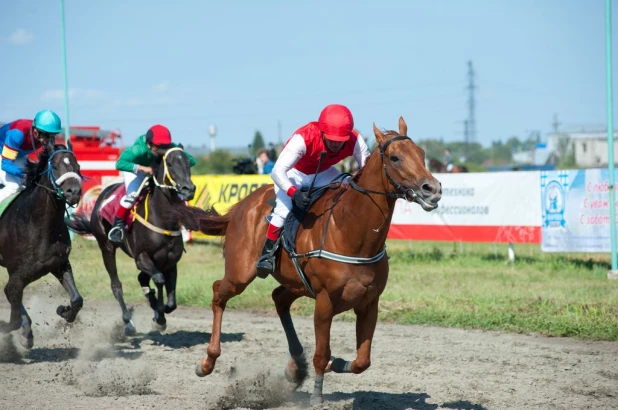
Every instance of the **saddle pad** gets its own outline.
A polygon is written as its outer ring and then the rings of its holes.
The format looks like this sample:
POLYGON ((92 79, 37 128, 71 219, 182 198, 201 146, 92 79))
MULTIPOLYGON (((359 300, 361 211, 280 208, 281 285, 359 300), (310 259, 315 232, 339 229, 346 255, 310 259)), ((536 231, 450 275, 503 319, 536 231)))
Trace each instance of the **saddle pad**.
MULTIPOLYGON (((104 201, 99 210, 100 216, 113 225, 117 210, 120 205, 121 198, 126 194, 126 188, 124 184, 120 184, 108 198, 104 201)), ((132 226, 133 220, 133 216, 130 212, 126 220, 127 231, 132 226)), ((142 198, 140 196, 133 206, 134 207, 138 205, 142 198)))
POLYGON ((4 212, 19 194, 19 192, 16 192, 5 199, 1 202, 0 203, 0 218, 4 212))

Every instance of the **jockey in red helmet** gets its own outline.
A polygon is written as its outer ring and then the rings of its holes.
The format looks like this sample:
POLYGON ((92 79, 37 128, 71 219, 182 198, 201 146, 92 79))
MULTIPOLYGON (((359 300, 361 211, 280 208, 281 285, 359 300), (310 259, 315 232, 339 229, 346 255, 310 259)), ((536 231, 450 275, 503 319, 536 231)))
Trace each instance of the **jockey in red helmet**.
POLYGON ((318 172, 314 187, 320 187, 328 184, 342 173, 333 166, 349 156, 354 156, 359 168, 363 167, 369 154, 367 145, 361 135, 353 129, 354 123, 350 110, 343 105, 333 104, 323 109, 317 122, 311 122, 298 129, 285 144, 274 166, 271 175, 275 185, 276 204, 270 219, 262 255, 257 263, 258 276, 264 277, 274 272, 276 244, 285 219, 294 203, 298 208, 307 209, 310 201, 307 193, 299 188, 308 187, 314 177, 322 150, 327 152, 318 172))
MULTIPOLYGON (((126 193, 121 200, 114 221, 114 225, 108 234, 108 238, 112 243, 121 244, 124 242, 124 233, 125 221, 132 207, 140 193, 139 189, 144 179, 152 175, 153 171, 150 165, 153 159, 153 154, 159 149, 167 149, 177 146, 172 141, 171 134, 168 128, 162 125, 154 125, 144 135, 140 136, 130 148, 124 150, 120 156, 116 164, 116 169, 121 171, 126 189, 126 193)), ((190 162, 190 166, 195 165, 195 159, 189 154, 185 152, 190 162)))

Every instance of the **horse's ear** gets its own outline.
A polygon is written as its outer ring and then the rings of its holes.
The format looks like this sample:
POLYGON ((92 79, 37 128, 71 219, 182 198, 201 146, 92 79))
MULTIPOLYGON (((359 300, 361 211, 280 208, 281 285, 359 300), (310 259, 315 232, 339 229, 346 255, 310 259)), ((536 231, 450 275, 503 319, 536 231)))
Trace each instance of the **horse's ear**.
POLYGON ((183 145, 181 144, 183 143, 179 143, 178 146, 179 148, 184 149, 183 145))
POLYGON ((69 140, 67 140, 67 146, 68 150, 73 151, 73 147, 71 141, 69 140))
POLYGON ((376 138, 376 142, 381 146, 385 142, 386 138, 382 132, 376 127, 375 123, 373 123, 373 128, 374 134, 376 138))
POLYGON ((402 115, 399 119, 399 134, 405 136, 407 135, 407 125, 402 115))

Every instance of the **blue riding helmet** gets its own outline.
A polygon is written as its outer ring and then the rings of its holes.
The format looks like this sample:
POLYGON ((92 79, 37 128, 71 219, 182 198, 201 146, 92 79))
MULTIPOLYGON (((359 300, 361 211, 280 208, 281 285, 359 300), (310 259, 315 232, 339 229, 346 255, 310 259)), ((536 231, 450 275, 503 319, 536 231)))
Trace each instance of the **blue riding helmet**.
POLYGON ((33 126, 37 129, 52 134, 59 134, 62 130, 61 125, 61 121, 58 115, 54 112, 50 110, 42 110, 35 115, 33 126))

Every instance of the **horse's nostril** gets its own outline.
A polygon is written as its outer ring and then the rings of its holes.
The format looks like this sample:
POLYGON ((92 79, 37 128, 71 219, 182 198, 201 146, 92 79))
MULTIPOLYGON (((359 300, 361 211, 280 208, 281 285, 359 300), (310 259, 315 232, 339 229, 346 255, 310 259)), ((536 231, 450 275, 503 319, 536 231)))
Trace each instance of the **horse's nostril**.
POLYGON ((436 190, 435 189, 433 186, 428 183, 426 183, 421 186, 422 191, 423 191, 429 194, 434 194, 436 190))

